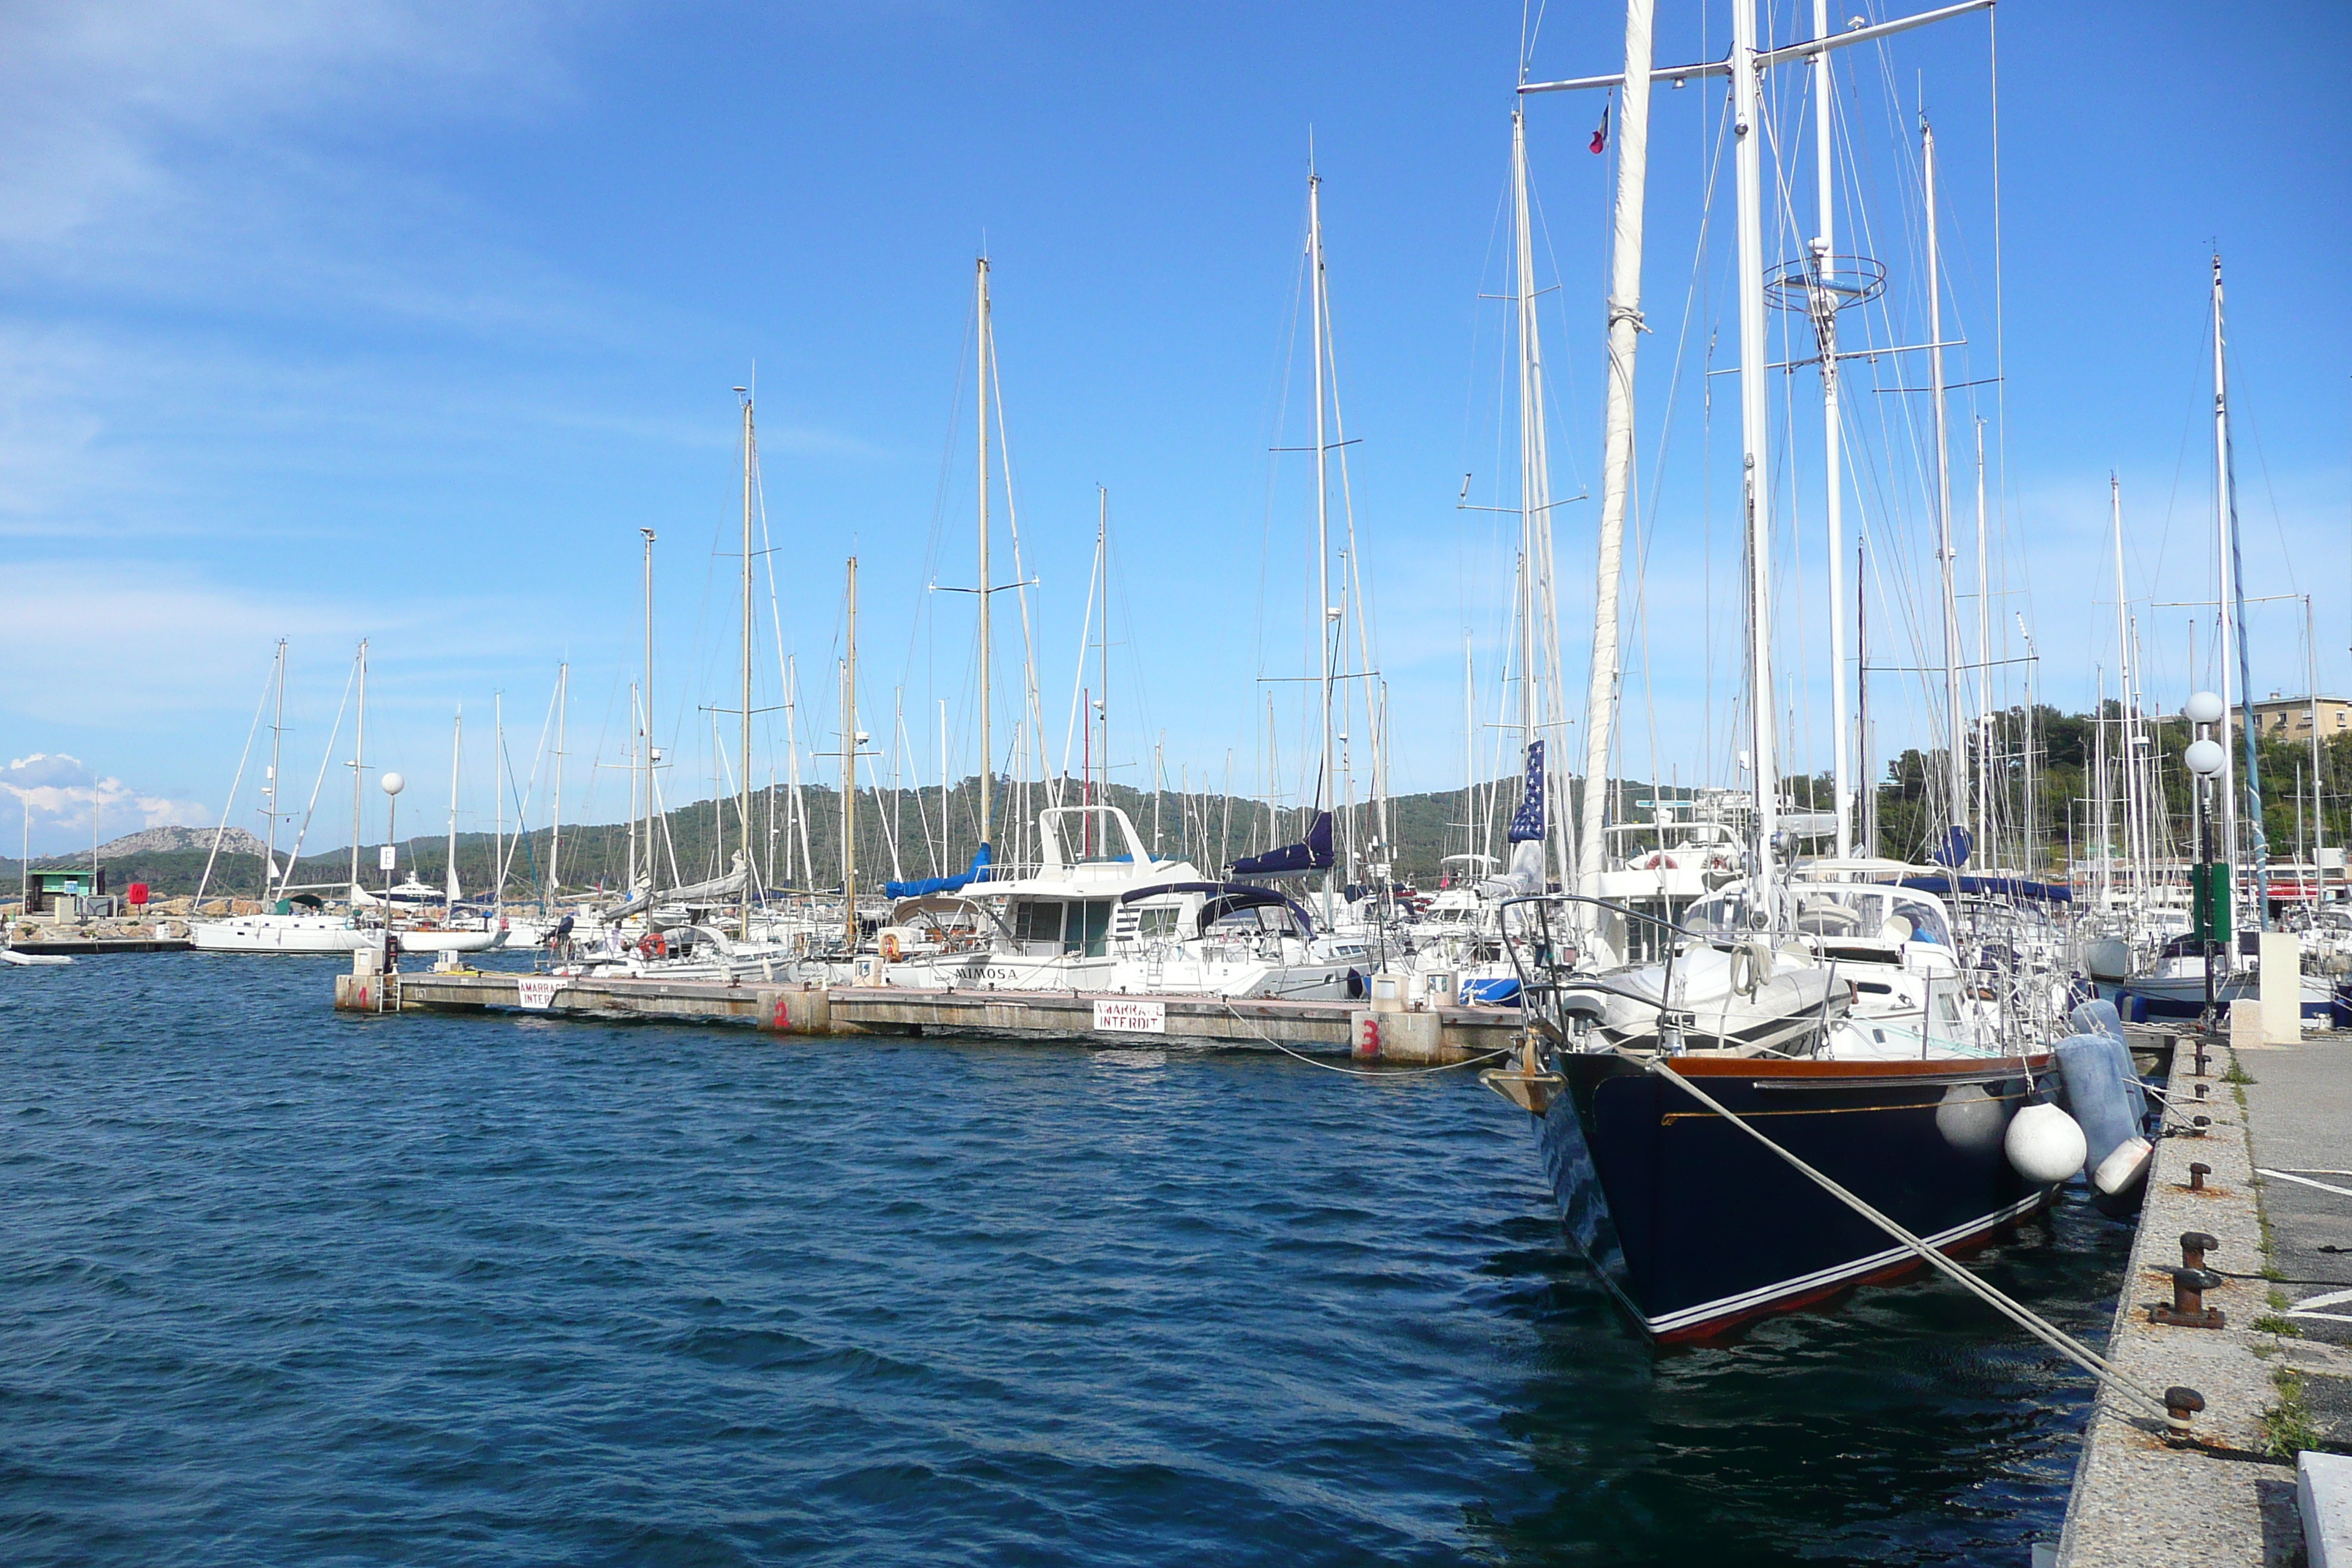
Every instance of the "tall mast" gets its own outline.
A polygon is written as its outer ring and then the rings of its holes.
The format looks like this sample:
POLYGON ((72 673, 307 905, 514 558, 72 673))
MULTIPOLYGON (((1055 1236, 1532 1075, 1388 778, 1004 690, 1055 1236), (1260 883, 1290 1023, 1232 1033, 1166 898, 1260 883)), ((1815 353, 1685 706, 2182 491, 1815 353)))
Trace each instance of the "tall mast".
POLYGON ((1748 678, 1757 857, 1754 887, 1758 907, 1777 915, 1777 765, 1772 684, 1770 592, 1771 491, 1767 474, 1769 402, 1761 226, 1761 102, 1757 61, 1755 0, 1734 0, 1732 63, 1736 153, 1743 479, 1750 640, 1748 678))
POLYGON ((264 878, 265 901, 271 898, 270 886, 273 879, 282 882, 276 870, 275 847, 279 802, 280 759, 282 744, 284 685, 287 642, 282 637, 278 643, 275 677, 275 710, 272 725, 273 735, 268 789, 268 805, 264 878))
POLYGON ((2306 594, 2306 677, 2309 709, 2313 826, 2312 858, 2319 895, 2325 895, 2325 875, 2316 868, 2325 842, 2323 780, 2316 683, 2315 631, 2312 596, 2306 594))
MULTIPOLYGON (((2233 909, 2238 908, 2238 871, 2242 814, 2249 859, 2256 877, 2266 881, 2266 847, 2261 818, 2255 721, 2244 619, 2244 584, 2233 492, 2225 363, 2225 322, 2221 261, 2217 252, 2212 261, 2212 321, 2216 457, 2215 487, 2216 527, 2221 563, 2222 690, 2225 707, 2231 704, 2233 676, 2237 693, 2244 772, 2243 782, 2231 788, 2229 769, 2223 774, 2225 858, 2231 868, 2233 909)), ((2265 924, 2266 890, 2258 896, 2252 912, 2256 924, 2265 924)))
POLYGON ((1920 128, 1923 156, 1927 280, 1929 288, 1930 381, 1937 489, 1937 521, 1946 684, 1948 795, 1948 826, 1964 828, 1969 819, 1962 687, 1962 664, 1955 582, 1956 553, 1952 544, 1950 483, 1941 321, 1941 292, 1935 143, 1931 127, 1922 116, 1920 128))
POLYGON ((989 397, 992 330, 988 281, 991 263, 984 255, 976 261, 978 458, 978 658, 980 771, 978 809, 979 836, 983 847, 990 842, 992 771, 991 726, 992 627, 992 584, 990 557, 989 397))
POLYGON ((842 851, 845 937, 849 949, 854 952, 857 940, 856 847, 856 758, 859 746, 856 703, 856 557, 849 557, 846 571, 845 651, 842 694, 843 736, 843 843, 842 851))
MULTIPOLYGON (((1336 797, 1332 662, 1335 640, 1333 627, 1342 612, 1332 604, 1329 581, 1328 465, 1328 453, 1326 426, 1326 311, 1325 267, 1319 216, 1319 174, 1314 172, 1310 150, 1309 200, 1309 278, 1314 367, 1316 484, 1318 605, 1318 672, 1321 736, 1321 767, 1314 805, 1318 812, 1336 797)), ((1335 870, 1326 866, 1323 874, 1324 906, 1320 917, 1328 922, 1335 891, 1335 870)))
MULTIPOLYGON (((1843 572, 1843 445, 1836 319, 1843 302, 1829 286, 1835 268, 1834 153, 1833 82, 1826 47, 1813 56, 1817 226, 1812 307, 1820 352, 1823 412, 1825 510, 1831 634, 1832 772, 1836 856, 1843 860, 1853 852, 1853 785, 1850 772, 1853 742, 1849 728, 1843 572)), ((1817 41, 1830 37, 1829 0, 1813 0, 1813 34, 1817 41)))
POLYGON ((2121 717, 2119 752, 2122 762, 2122 795, 2125 817, 2125 848, 2135 891, 2139 890, 2144 866, 2137 784, 2137 754, 2135 744, 2137 726, 2120 506, 2119 479, 2111 473, 2111 526, 2117 611, 2117 641, 2121 717))
POLYGON ((351 857, 352 882, 355 891, 360 885, 360 856, 362 824, 364 755, 364 726, 366 704, 367 639, 362 639, 358 651, 358 701, 352 768, 354 782, 352 839, 351 857))
MULTIPOLYGON (((1544 737, 1557 697, 1557 628, 1551 599, 1554 581, 1551 566, 1548 438, 1543 406, 1543 378, 1523 110, 1515 109, 1513 125, 1513 186, 1520 437, 1521 576, 1519 593, 1521 679, 1520 713, 1524 746, 1531 747, 1544 737)), ((1546 841, 1554 849, 1554 875, 1567 887, 1567 855, 1570 837, 1550 804, 1563 795, 1549 765, 1544 777, 1546 841)))
POLYGON ((495 690, 494 695, 493 745, 494 760, 493 779, 494 819, 492 897, 494 901, 502 905, 504 887, 511 863, 503 829, 504 779, 502 766, 504 745, 503 731, 502 690, 495 690))
MULTIPOLYGON (((1098 485, 1097 591, 1101 605, 1098 650, 1099 682, 1095 707, 1100 724, 1100 755, 1102 762, 1102 786, 1099 800, 1108 805, 1108 626, 1107 534, 1108 512, 1107 489, 1098 485)), ((1106 836, 1106 853, 1109 843, 1106 836)))
POLYGON ((756 461, 756 439, 752 397, 746 389, 739 388, 743 423, 741 564, 740 747, 739 756, 739 812, 741 845, 745 860, 745 877, 740 902, 739 934, 747 940, 751 933, 751 913, 755 865, 752 856, 751 790, 753 616, 753 488, 756 461))
POLYGON ((639 777, 635 752, 639 708, 638 683, 631 682, 629 694, 632 733, 628 768, 631 795, 628 842, 628 883, 624 898, 634 898, 637 883, 639 814, 638 788, 639 777))
MULTIPOLYGON (((657 815, 656 787, 656 749, 654 744, 653 667, 654 642, 653 623, 653 548, 657 535, 651 527, 640 527, 644 548, 643 584, 644 632, 643 699, 645 787, 643 803, 646 815, 645 856, 646 880, 648 891, 656 879, 655 824, 657 815)), ((635 897, 636 889, 633 888, 629 896, 635 897)))
MULTIPOLYGON (((1465 628, 1465 784, 1463 802, 1465 853, 1475 854, 1482 850, 1476 829, 1476 722, 1473 634, 1465 628)), ((1465 869, 1475 874, 1477 862, 1465 861, 1465 869)))
POLYGON ((547 879, 549 896, 558 900, 561 896, 560 865, 562 770, 565 749, 566 721, 568 714, 568 662, 559 664, 557 727, 558 732, 553 781, 550 863, 547 879))
POLYGON ((1986 865, 1999 864, 1991 850, 1994 829, 1992 794, 1993 766, 1991 745, 1994 724, 1990 682, 1991 667, 1988 525, 1983 417, 1974 419, 1975 447, 1975 489, 1978 605, 1976 811, 1978 852, 1986 865))
POLYGON ((1867 704, 1866 546, 1859 538, 1856 544, 1855 597, 1856 731, 1861 764, 1857 770, 1864 782, 1863 804, 1863 852, 1872 859, 1879 856, 1878 791, 1872 767, 1873 758, 1867 704))
POLYGON ((462 752, 462 705, 453 720, 453 744, 446 851, 445 869, 445 916, 454 914, 454 904, 459 895, 457 864, 457 829, 460 761, 462 752))
POLYGON ((1625 89, 1619 131, 1619 157, 1607 331, 1608 374, 1604 438, 1603 489, 1598 550, 1595 628, 1587 706, 1587 750, 1579 860, 1583 892, 1598 896, 1603 857, 1605 789, 1614 725, 1619 667, 1619 608, 1623 531, 1633 452, 1634 360, 1642 324, 1641 293, 1654 0, 1628 0, 1625 33, 1625 89))

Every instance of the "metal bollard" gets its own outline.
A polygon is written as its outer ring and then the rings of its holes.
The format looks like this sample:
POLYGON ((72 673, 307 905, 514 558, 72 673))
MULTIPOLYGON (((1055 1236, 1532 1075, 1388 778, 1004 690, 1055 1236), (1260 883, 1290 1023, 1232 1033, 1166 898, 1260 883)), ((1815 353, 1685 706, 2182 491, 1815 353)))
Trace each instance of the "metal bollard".
POLYGON ((2203 1291, 2219 1288, 2223 1282, 2220 1275, 2200 1268, 2185 1267, 2164 1269, 2173 1279, 2175 1296, 2171 1307, 2153 1306, 2149 1309, 2151 1321, 2178 1327, 2220 1330, 2226 1321, 2221 1309, 2206 1307, 2201 1300, 2203 1291))
MULTIPOLYGON (((2216 1238, 2206 1233, 2192 1231, 2181 1234, 2179 1240, 2184 1268, 2202 1270, 2204 1267, 2208 1251, 2217 1250, 2220 1244, 2216 1238)), ((2192 1172, 2203 1167, 2192 1167, 2192 1172)))
POLYGON ((2191 1128, 2190 1136, 2201 1138, 2206 1136, 2212 1121, 2209 1116, 2199 1115, 2191 1118, 2191 1128))
MULTIPOLYGON (((2191 1163, 2189 1168, 2189 1180, 2187 1185, 2188 1191, 2196 1192, 2204 1191, 2204 1177, 2211 1173, 2211 1166, 2201 1162, 2191 1163)), ((2184 1237, 2184 1247, 2187 1240, 2184 1237)))
POLYGON ((2210 1093, 2210 1085, 2200 1080, 2195 1086, 2195 1098, 2200 1101, 2206 1100, 2210 1093))
POLYGON ((2164 1395, 2170 1435, 2179 1437, 2185 1437, 2189 1431, 2194 1415, 2205 1409, 2205 1399, 2196 1389, 2179 1385, 2167 1387, 2164 1395))

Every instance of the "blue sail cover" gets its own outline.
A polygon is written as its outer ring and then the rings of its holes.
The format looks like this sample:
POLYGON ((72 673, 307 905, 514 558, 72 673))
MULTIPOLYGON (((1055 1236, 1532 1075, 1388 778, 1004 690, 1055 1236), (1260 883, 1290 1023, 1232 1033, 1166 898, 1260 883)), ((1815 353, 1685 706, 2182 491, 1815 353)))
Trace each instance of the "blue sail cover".
POLYGON ((987 844, 979 847, 969 870, 959 876, 908 881, 887 881, 884 891, 887 898, 897 900, 959 891, 974 880, 985 880, 992 862, 992 851, 987 844))
POLYGON ((1962 875, 1903 879, 1899 886, 1948 898, 1958 895, 2012 898, 2059 902, 2072 902, 2072 890, 2063 885, 2011 877, 1962 875))
POLYGON ((1510 843, 1539 841, 1545 837, 1546 820, 1544 766, 1545 742, 1538 740, 1530 742, 1527 748, 1525 789, 1522 799, 1509 822, 1507 837, 1510 843))
POLYGON ((1328 811, 1318 813, 1304 841, 1274 849, 1261 855, 1244 858, 1233 865, 1231 874, 1237 877, 1293 875, 1328 868, 1334 864, 1332 816, 1328 811))
POLYGON ((1949 828, 1943 844, 1928 856, 1930 863, 1957 869, 1969 864, 1973 850, 1973 839, 1969 830, 1962 826, 1955 826, 1949 828))

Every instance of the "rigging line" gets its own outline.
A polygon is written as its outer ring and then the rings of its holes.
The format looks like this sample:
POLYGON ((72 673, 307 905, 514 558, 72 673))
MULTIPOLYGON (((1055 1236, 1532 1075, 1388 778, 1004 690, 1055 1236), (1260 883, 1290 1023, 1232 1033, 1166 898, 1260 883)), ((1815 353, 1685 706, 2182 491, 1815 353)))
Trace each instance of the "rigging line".
POLYGON ((1286 430, 1289 392, 1294 373, 1298 324, 1308 265, 1305 224, 1303 215, 1287 323, 1282 340, 1282 348, 1270 378, 1267 399, 1273 437, 1264 457, 1265 491, 1255 629, 1255 674, 1262 677, 1266 672, 1266 602, 1268 564, 1271 552, 1272 524, 1281 469, 1274 449, 1287 446, 1286 430))
POLYGON ((300 856, 301 846, 306 837, 340 734, 341 726, 349 705, 360 666, 356 656, 347 676, 347 682, 337 711, 336 720, 322 756, 320 771, 305 811, 302 823, 289 854, 288 870, 290 877, 300 856))
MULTIPOLYGON (((992 331, 987 341, 990 378, 1006 510, 1007 530, 1013 556, 1015 598, 1020 609, 1024 643, 1024 710, 1029 721, 1030 738, 1041 776, 1045 770, 1035 643, 1017 506, 994 335, 992 331)), ((1045 781, 1049 803, 1059 805, 1061 798, 1058 781, 1045 781)))
MULTIPOLYGON (((283 661, 283 639, 274 656, 269 675, 265 681, 224 809, 201 878, 195 899, 201 903, 241 789, 243 773, 248 763, 254 740, 257 735, 260 719, 268 707, 270 692, 282 678, 283 661)), ((278 782, 274 775, 270 780, 272 816, 276 816, 278 782)), ((264 865, 264 888, 269 887, 274 868, 264 865)), ((96 858, 93 850, 93 881, 96 869, 96 858)), ((96 829, 93 826, 92 843, 96 844, 96 829)), ((93 804, 93 825, 98 807, 93 804)))

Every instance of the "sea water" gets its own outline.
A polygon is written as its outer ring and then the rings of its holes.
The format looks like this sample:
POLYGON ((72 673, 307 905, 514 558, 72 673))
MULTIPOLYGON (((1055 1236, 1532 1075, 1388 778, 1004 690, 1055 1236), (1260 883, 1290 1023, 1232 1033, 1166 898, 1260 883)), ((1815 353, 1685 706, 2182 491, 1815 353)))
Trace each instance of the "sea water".
MULTIPOLYGON (((1661 1352, 1633 1334, 1563 1240, 1520 1113, 1458 1071, 1364 1079, 1265 1052, 778 1037, 745 1030, 488 1016, 336 1016, 331 961, 180 954, 86 959, 65 970, 0 970, 0 1559, 14 1564, 1437 1563, 2010 1563, 2056 1534, 2090 1392, 2082 1374, 1946 1281, 1919 1279, 1763 1323, 1727 1344, 1661 1352)), ((1975 1265, 2076 1334, 2103 1339, 2129 1236, 2071 1198, 1975 1265)))

